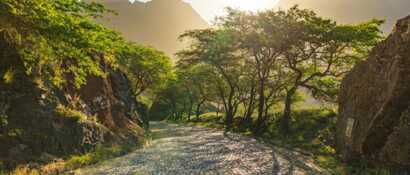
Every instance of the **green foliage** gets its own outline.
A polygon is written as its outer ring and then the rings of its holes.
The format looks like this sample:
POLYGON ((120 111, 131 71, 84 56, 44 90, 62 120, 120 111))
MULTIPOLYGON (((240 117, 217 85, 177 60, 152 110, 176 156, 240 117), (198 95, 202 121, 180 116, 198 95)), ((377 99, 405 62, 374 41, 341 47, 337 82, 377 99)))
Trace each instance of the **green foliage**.
MULTIPOLYGON (((301 147, 305 147, 309 150, 316 149, 317 152, 324 154, 331 154, 335 153, 335 150, 328 146, 333 146, 334 141, 333 134, 335 130, 336 119, 336 115, 334 111, 330 109, 309 109, 311 110, 293 111, 292 116, 293 121, 291 125, 292 133, 286 137, 288 138, 283 138, 286 142, 301 147)), ((279 132, 279 128, 274 124, 279 121, 272 121, 269 128, 268 132, 274 137, 280 137, 279 132)), ((280 114, 277 115, 280 116, 280 114)))
POLYGON ((68 73, 74 75, 74 82, 77 87, 85 83, 86 77, 89 75, 103 76, 105 73, 100 69, 99 64, 100 59, 110 64, 115 64, 114 54, 117 49, 124 44, 123 40, 117 33, 102 26, 94 22, 92 17, 97 17, 102 13, 108 11, 102 5, 94 3, 90 3, 74 0, 67 0, 63 1, 55 0, 23 0, 19 1, 9 0, 0 1, 0 30, 4 33, 9 43, 11 43, 16 47, 25 66, 25 72, 31 75, 40 76, 43 80, 52 82, 55 85, 60 86, 67 81, 63 75, 68 73))
POLYGON ((8 111, 9 105, 5 104, 2 103, 5 103, 0 101, 0 130, 8 125, 8 117, 6 113, 7 109, 8 111))
POLYGON ((64 106, 60 104, 56 107, 56 111, 55 111, 59 116, 63 117, 70 118, 74 119, 78 121, 84 121, 88 120, 97 122, 96 121, 96 116, 90 116, 90 117, 80 111, 69 108, 64 106))
POLYGON ((166 86, 168 80, 174 76, 172 70, 172 65, 169 57, 167 57, 164 53, 151 48, 131 43, 124 47, 118 55, 121 70, 125 72, 130 80, 133 86, 136 95, 139 95, 145 91, 150 88, 154 91, 158 91, 166 86))
POLYGON ((116 157, 123 155, 137 148, 139 145, 132 144, 114 145, 102 145, 100 144, 95 147, 94 151, 91 152, 83 155, 75 155, 69 158, 65 163, 65 167, 70 170, 72 170, 83 167, 89 165, 116 157))
POLYGON ((93 154, 86 154, 84 155, 78 156, 74 156, 69 159, 66 164, 67 167, 71 169, 74 169, 82 167, 86 165, 90 165, 91 164, 95 161, 92 155, 93 154))
POLYGON ((371 48, 375 46, 382 38, 379 28, 383 21, 379 20, 373 20, 364 23, 353 25, 340 25, 331 20, 322 18, 312 11, 308 10, 302 10, 296 6, 287 11, 278 12, 272 16, 285 22, 284 25, 291 27, 289 38, 284 39, 291 46, 285 50, 285 63, 290 72, 290 81, 295 82, 289 86, 298 87, 304 87, 312 91, 314 96, 319 98, 322 97, 335 102, 338 89, 341 79, 351 68, 365 57, 371 48))
MULTIPOLYGON (((101 17, 105 13, 111 13, 99 3, 89 3, 85 1, 72 0, 0 0, 0 43, 10 48, 3 51, 5 65, 0 67, 0 85, 7 84, 6 94, 0 93, 0 97, 6 97, 0 100, 0 132, 19 140, 27 134, 28 130, 16 127, 19 120, 10 120, 7 115, 8 107, 4 107, 2 103, 8 100, 7 92, 15 87, 25 90, 33 90, 18 86, 31 80, 44 90, 49 90, 57 99, 61 95, 50 91, 55 88, 61 88, 65 91, 67 86, 79 88, 84 85, 90 76, 105 78, 110 70, 119 70, 126 75, 133 87, 136 96, 149 89, 155 92, 165 87, 168 83, 168 79, 173 78, 172 64, 169 57, 156 49, 132 43, 126 42, 118 33, 95 22, 95 18, 101 17), (22 78, 21 74, 28 75, 22 78)), ((72 168, 90 164, 103 159, 107 159, 125 153, 130 147, 117 146, 107 147, 97 146, 96 151, 80 156, 73 156, 66 165, 72 168)), ((69 100, 68 106, 57 105, 54 111, 57 116, 68 118, 77 121, 92 121, 97 122, 97 116, 88 116, 79 110, 82 106, 80 96, 69 100)), ((40 137, 47 137, 49 133, 30 133, 40 137)), ((140 110, 145 110, 145 106, 142 104, 136 107, 140 110)), ((30 145, 30 138, 24 138, 30 145)), ((37 92, 30 92, 30 94, 37 95, 37 92)), ((55 107, 51 105, 46 108, 55 107)))
MULTIPOLYGON (((44 80, 58 86, 60 86, 66 82, 65 74, 72 74, 74 79, 73 83, 78 87, 86 83, 86 79, 88 75, 105 76, 106 74, 100 67, 100 63, 103 62, 113 67, 117 67, 119 63, 123 71, 127 72, 130 79, 134 81, 135 88, 139 90, 155 87, 162 87, 168 77, 171 76, 171 67, 170 59, 161 52, 151 48, 143 46, 125 42, 121 36, 116 32, 96 23, 94 19, 109 11, 99 4, 95 3, 87 3, 82 1, 72 0, 58 1, 60 0, 24 0, 20 1, 8 0, 0 2, 0 29, 10 43, 16 47, 25 66, 25 72, 31 75, 39 76, 44 80)), ((3 79, 7 81, 12 81, 10 69, 3 79)))
POLYGON ((13 69, 11 69, 7 70, 4 74, 3 77, 2 77, 5 84, 9 84, 13 83, 14 79, 14 73, 13 69))
POLYGON ((0 128, 3 127, 5 127, 8 123, 8 119, 7 121, 8 117, 5 115, 0 115, 0 128))
POLYGON ((204 65, 211 68, 210 78, 202 80, 201 86, 212 84, 208 90, 216 92, 209 94, 214 97, 208 98, 214 104, 222 104, 228 125, 232 123, 236 115, 243 115, 244 120, 250 120, 251 116, 257 115, 254 127, 256 133, 266 122, 271 108, 284 99, 283 125, 285 133, 289 126, 291 106, 299 99, 297 93, 300 88, 308 89, 315 98, 332 102, 336 101, 339 88, 342 78, 357 63, 364 58, 371 48, 382 39, 379 28, 383 21, 376 20, 354 25, 339 25, 335 21, 323 18, 310 10, 300 9, 296 6, 288 10, 269 10, 256 13, 228 9, 228 15, 218 19, 216 28, 189 31, 181 35, 182 39, 186 38, 192 43, 190 47, 179 52, 178 68, 192 79, 197 75, 188 73, 196 67, 204 65))
POLYGON ((122 155, 128 151, 125 148, 118 145, 108 146, 104 146, 100 144, 99 145, 98 144, 93 152, 82 155, 76 155, 72 156, 69 160, 66 161, 66 167, 69 169, 75 169, 79 168, 99 162, 115 157, 122 155))
POLYGON ((216 93, 214 87, 216 85, 215 78, 215 71, 212 67, 202 64, 198 65, 185 67, 181 65, 175 72, 176 76, 169 83, 167 87, 158 93, 150 113, 152 118, 161 119, 168 117, 173 120, 178 120, 186 118, 191 118, 191 114, 195 114, 197 118, 206 106, 214 106, 209 103, 216 100, 216 93))

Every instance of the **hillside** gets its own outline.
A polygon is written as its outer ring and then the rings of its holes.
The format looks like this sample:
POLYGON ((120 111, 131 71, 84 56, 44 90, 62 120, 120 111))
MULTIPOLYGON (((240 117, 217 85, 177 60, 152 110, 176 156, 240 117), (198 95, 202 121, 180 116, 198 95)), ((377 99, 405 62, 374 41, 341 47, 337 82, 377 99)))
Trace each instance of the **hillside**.
POLYGON ((121 0, 117 1, 105 1, 102 3, 108 7, 108 8, 116 11, 119 15, 111 15, 101 22, 109 27, 121 32, 124 37, 129 40, 138 42, 149 45, 164 51, 171 56, 177 51, 185 46, 183 43, 177 41, 179 35, 187 30, 193 29, 204 28, 208 27, 207 22, 202 19, 189 4, 179 0, 156 0, 145 3, 139 2, 137 1, 132 4, 126 0, 121 0))
POLYGON ((406 0, 388 0, 390 1, 382 0, 341 0, 337 1, 319 0, 282 0, 278 3, 277 7, 284 9, 286 9, 297 4, 303 8, 311 9, 318 13, 319 15, 331 18, 339 22, 346 23, 356 23, 364 21, 373 18, 385 19, 387 23, 382 26, 383 34, 389 34, 393 28, 396 21, 404 16, 408 15, 410 7, 410 1, 406 0))
POLYGON ((118 174, 175 175, 209 174, 299 174, 348 175, 410 175, 410 16, 400 18, 392 31, 392 22, 404 12, 410 3, 396 3, 378 0, 359 2, 334 2, 325 8, 325 0, 282 0, 274 10, 275 4, 267 5, 262 2, 280 2, 275 0, 250 1, 246 0, 139 0, 135 4, 123 0, 0 0, 0 96, 0 175, 54 175, 59 174, 82 175, 118 174), (222 9, 225 5, 238 8, 228 8, 225 16, 220 16, 212 26, 203 21, 216 14, 203 11, 209 9, 222 9), (178 44, 178 39, 188 42, 178 44), (89 1, 105 2, 105 5, 89 1), (176 52, 177 58, 170 57, 176 52))
MULTIPOLYGON (((122 155, 129 148, 138 146, 142 142, 148 122, 147 107, 144 103, 137 101, 137 95, 148 89, 160 86, 171 74, 171 60, 161 52, 145 46, 128 43, 115 32, 96 23, 90 16, 107 12, 102 6, 76 1, 55 1, 51 0, 27 1, 12 1, 0 1, 0 52, 0 174, 6 174, 5 170, 18 169, 19 165, 34 162, 42 165, 59 161, 60 165, 42 169, 40 174, 58 174, 62 171, 95 162, 113 155, 122 155), (111 153, 104 152, 104 156, 96 152, 109 149, 113 148, 111 153), (77 155, 86 156, 79 163, 77 155)), ((27 174, 15 172, 11 174, 27 174)))
MULTIPOLYGON (((206 28, 210 25, 187 3, 180 0, 155 0, 145 3, 137 1, 131 3, 127 0, 98 0, 109 8, 116 11, 119 15, 111 15, 101 22, 108 27, 113 28, 121 33, 128 40, 150 45, 166 52, 169 56, 173 56, 175 52, 187 46, 177 40, 178 36, 183 32, 190 29, 206 28)), ((323 0, 281 0, 276 7, 286 9, 298 3, 302 8, 314 9, 319 15, 329 17, 343 23, 358 23, 373 18, 386 19, 386 23, 382 27, 383 32, 386 34, 390 33, 396 20, 403 16, 405 16, 410 8, 410 1, 404 0, 390 1, 376 0, 376 2, 367 0, 365 1, 355 1, 351 0, 345 1, 335 1, 330 4, 323 0)))

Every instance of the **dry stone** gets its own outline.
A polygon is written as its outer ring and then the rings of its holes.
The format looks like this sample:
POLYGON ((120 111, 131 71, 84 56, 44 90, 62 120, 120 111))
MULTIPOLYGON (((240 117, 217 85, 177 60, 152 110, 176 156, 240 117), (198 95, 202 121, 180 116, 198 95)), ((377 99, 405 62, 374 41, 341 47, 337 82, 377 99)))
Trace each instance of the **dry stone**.
POLYGON ((407 168, 410 167, 410 129, 409 122, 410 96, 410 16, 398 21, 394 31, 388 38, 373 49, 368 59, 359 64, 347 75, 343 81, 340 94, 339 105, 339 110, 340 116, 338 120, 337 131, 337 145, 340 152, 347 160, 363 158, 375 164, 393 167, 407 168))

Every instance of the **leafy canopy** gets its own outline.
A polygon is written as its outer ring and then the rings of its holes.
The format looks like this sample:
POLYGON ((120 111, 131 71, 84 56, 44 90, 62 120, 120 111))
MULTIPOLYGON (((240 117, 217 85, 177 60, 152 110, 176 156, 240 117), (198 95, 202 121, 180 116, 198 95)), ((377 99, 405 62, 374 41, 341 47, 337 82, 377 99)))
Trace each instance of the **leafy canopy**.
POLYGON ((0 31, 3 31, 11 43, 16 46, 22 60, 23 60, 27 74, 38 75, 45 80, 51 82, 55 85, 60 86, 65 82, 63 75, 69 73, 74 75, 74 82, 77 87, 84 84, 88 75, 104 76, 104 72, 100 69, 99 64, 101 60, 113 65, 115 64, 114 52, 125 44, 122 39, 117 33, 94 22, 93 18, 110 11, 99 4, 93 3, 87 3, 75 0, 21 0, 17 1, 13 0, 2 0, 0 3, 0 31))
POLYGON ((172 65, 169 58, 162 53, 154 49, 132 43, 126 42, 118 33, 95 22, 95 18, 101 17, 105 13, 114 13, 98 3, 87 3, 83 1, 73 0, 4 0, 0 2, 0 34, 5 35, 9 44, 15 46, 25 67, 24 70, 28 75, 39 77, 44 81, 56 86, 60 87, 67 82, 67 75, 72 75, 73 79, 73 83, 77 88, 86 83, 87 77, 91 75, 98 76, 104 76, 108 73, 101 69, 101 62, 113 68, 120 67, 127 75, 133 84, 135 88, 136 93, 139 94, 148 88, 161 86, 171 74, 172 65))
POLYGON ((169 57, 162 52, 156 50, 152 48, 130 43, 119 52, 118 57, 119 57, 118 61, 120 66, 120 69, 125 72, 133 85, 136 95, 139 95, 151 87, 151 89, 156 90, 162 89, 167 84, 168 80, 174 76, 172 70, 172 64, 169 57))

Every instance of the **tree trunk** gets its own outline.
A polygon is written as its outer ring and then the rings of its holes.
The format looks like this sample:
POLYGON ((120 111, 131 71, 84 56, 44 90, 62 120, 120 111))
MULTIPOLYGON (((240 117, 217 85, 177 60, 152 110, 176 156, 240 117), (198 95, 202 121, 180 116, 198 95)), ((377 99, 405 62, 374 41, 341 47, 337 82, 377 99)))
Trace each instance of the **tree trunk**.
POLYGON ((254 133, 257 134, 261 134, 258 132, 260 132, 262 128, 261 128, 263 124, 264 116, 263 118, 264 113, 265 101, 265 96, 264 92, 265 84, 264 80, 261 80, 259 90, 259 98, 258 111, 258 115, 256 123, 254 127, 254 133))
POLYGON ((293 87, 295 88, 290 89, 287 93, 285 101, 285 105, 283 114, 280 127, 282 135, 288 135, 290 131, 290 127, 291 113, 292 107, 293 97, 296 92, 297 87, 293 87))
POLYGON ((196 114, 196 119, 199 120, 200 112, 201 103, 198 103, 196 107, 195 116, 196 114))
POLYGON ((255 96, 256 92, 254 91, 255 87, 254 88, 253 84, 250 92, 250 97, 249 102, 246 109, 244 118, 241 124, 241 125, 247 123, 251 122, 252 119, 251 118, 254 111, 254 104, 255 96))
POLYGON ((231 130, 232 129, 233 121, 234 116, 236 111, 235 108, 234 101, 235 89, 232 85, 230 88, 230 93, 227 102, 226 101, 224 107, 225 105, 226 117, 226 122, 227 130, 231 130))
POLYGON ((183 108, 182 109, 177 120, 179 121, 183 119, 185 112, 186 112, 187 104, 186 100, 184 100, 183 104, 183 108))
POLYGON ((200 114, 200 110, 201 106, 205 103, 206 100, 203 100, 199 102, 196 107, 196 116, 197 120, 199 120, 200 114))
POLYGON ((188 113, 188 121, 190 121, 191 120, 192 110, 193 105, 192 102, 191 102, 190 106, 188 110, 189 110, 188 113))
POLYGON ((234 115, 232 109, 229 109, 226 114, 226 116, 225 123, 227 127, 226 130, 228 130, 228 131, 232 129, 233 120, 234 116, 232 115, 234 115))
POLYGON ((198 104, 196 108, 196 119, 199 120, 200 112, 200 106, 202 105, 198 104))

